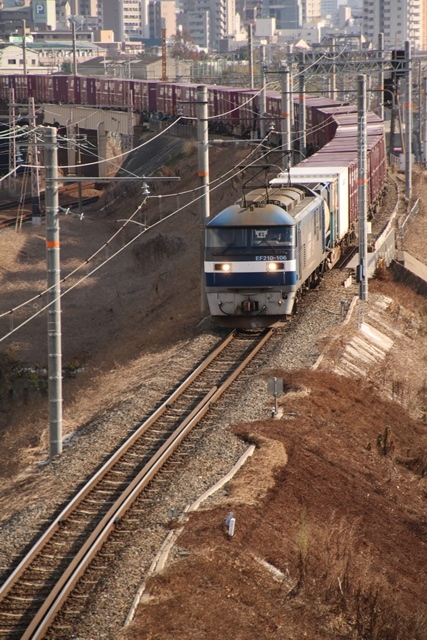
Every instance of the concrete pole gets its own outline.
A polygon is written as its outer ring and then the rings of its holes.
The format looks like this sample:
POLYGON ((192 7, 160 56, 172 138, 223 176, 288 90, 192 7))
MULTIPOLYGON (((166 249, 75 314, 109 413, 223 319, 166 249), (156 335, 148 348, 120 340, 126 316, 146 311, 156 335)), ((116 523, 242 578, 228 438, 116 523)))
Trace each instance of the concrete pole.
POLYGON ((27 71, 26 40, 26 20, 22 20, 22 36, 23 56, 23 73, 25 77, 27 75, 27 71))
MULTIPOLYGON (((377 100, 378 108, 378 115, 383 121, 384 119, 384 81, 384 68, 380 66, 380 70, 378 76, 378 102, 377 100)), ((384 57, 384 34, 379 32, 378 39, 378 54, 380 65, 382 65, 384 57)))
POLYGON ((76 43, 76 25, 74 21, 72 21, 72 43, 73 65, 73 69, 72 71, 74 76, 78 75, 77 74, 77 64, 76 43))
POLYGON ((250 85, 250 89, 254 88, 254 76, 253 53, 253 43, 252 28, 252 24, 248 24, 248 41, 249 59, 249 63, 250 85))
POLYGON ((366 75, 359 75, 358 78, 358 205, 359 227, 359 265, 358 269, 359 291, 359 298, 365 302, 368 298, 367 248, 367 125, 366 102, 366 75))
POLYGON ((305 57, 303 51, 300 55, 299 72, 299 129, 297 133, 298 137, 299 149, 305 158, 306 155, 306 121, 305 98, 305 76, 304 72, 305 66, 305 57))
POLYGON ((43 136, 45 151, 45 188, 46 238, 48 302, 48 380, 49 406, 50 444, 50 459, 62 452, 62 371, 60 273, 59 213, 58 200, 57 133, 55 127, 43 127, 43 136))
POLYGON ((260 46, 260 68, 261 80, 260 103, 260 135, 261 139, 264 139, 266 135, 266 114, 267 110, 266 99, 266 78, 265 55, 265 46, 260 46))
POLYGON ((70 113, 71 117, 67 120, 66 124, 67 146, 67 160, 69 168, 67 169, 68 175, 76 175, 76 134, 74 120, 74 115, 72 107, 70 113))
POLYGON ((41 224, 40 197, 39 172, 39 155, 37 146, 36 125, 36 115, 34 97, 29 97, 29 120, 31 131, 29 138, 29 152, 31 160, 31 186, 32 208, 32 223, 36 225, 41 224))
MULTIPOLYGON (((329 97, 334 100, 336 96, 337 84, 336 66, 334 60, 331 66, 331 71, 329 77, 329 97)), ((331 43, 330 47, 331 55, 333 61, 336 51, 336 40, 334 36, 331 36, 331 43)))
POLYGON ((423 92, 424 100, 422 114, 422 118, 421 123, 422 121, 423 141, 423 167, 426 168, 427 166, 427 77, 423 77, 423 92))
POLYGON ((412 193, 412 81, 411 58, 411 54, 410 41, 405 41, 405 59, 406 73, 405 78, 406 82, 405 91, 405 194, 407 199, 410 200, 412 193))
POLYGON ((107 138, 104 121, 98 122, 97 133, 97 137, 98 155, 100 159, 104 161, 100 161, 98 165, 98 173, 99 177, 106 177, 106 169, 107 147, 107 138))
POLYGON ((13 172, 8 176, 8 183, 9 195, 15 195, 16 191, 16 178, 17 158, 16 135, 16 115, 15 92, 12 87, 9 91, 9 128, 11 132, 9 139, 9 172, 13 172))
POLYGON ((208 309, 206 293, 204 269, 205 237, 205 227, 210 217, 209 182, 209 158, 208 135, 208 95, 206 86, 197 86, 198 121, 198 173, 201 185, 201 231, 200 235, 201 239, 201 311, 205 313, 208 309))
POLYGON ((281 89, 281 137, 283 154, 282 159, 283 168, 289 167, 293 164, 292 159, 291 124, 291 120, 290 116, 291 108, 290 79, 289 70, 287 66, 283 66, 280 73, 281 89))

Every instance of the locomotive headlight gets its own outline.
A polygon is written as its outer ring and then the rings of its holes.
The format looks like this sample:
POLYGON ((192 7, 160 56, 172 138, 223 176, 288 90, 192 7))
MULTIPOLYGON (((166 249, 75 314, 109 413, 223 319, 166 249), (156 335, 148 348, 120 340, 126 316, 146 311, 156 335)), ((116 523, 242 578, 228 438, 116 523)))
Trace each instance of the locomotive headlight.
POLYGON ((267 264, 266 262, 267 269, 268 271, 273 272, 284 269, 284 263, 276 262, 268 262, 267 264))
POLYGON ((229 263, 220 263, 214 265, 214 269, 215 271, 230 272, 231 270, 231 264, 229 263))

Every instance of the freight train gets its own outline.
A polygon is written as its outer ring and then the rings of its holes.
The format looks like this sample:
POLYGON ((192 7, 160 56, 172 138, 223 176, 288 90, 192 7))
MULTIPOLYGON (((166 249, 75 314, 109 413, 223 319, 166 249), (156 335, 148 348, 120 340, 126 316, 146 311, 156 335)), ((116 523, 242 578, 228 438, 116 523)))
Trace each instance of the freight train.
MULTIPOLYGON (((305 96, 306 157, 296 167, 281 173, 264 188, 245 195, 240 202, 225 209, 206 225, 205 273, 207 294, 211 315, 235 326, 266 326, 284 321, 294 310, 298 299, 305 289, 316 284, 324 271, 335 263, 343 246, 355 233, 358 214, 358 115, 356 106, 319 96, 305 96)), ((197 85, 157 81, 70 76, 29 75, 0 76, 0 100, 8 102, 13 88, 15 102, 26 102, 30 96, 38 103, 48 102, 73 104, 115 109, 132 109, 144 119, 182 116, 189 121, 197 118, 197 85)), ((260 98, 258 90, 208 85, 208 114, 210 131, 219 130, 242 136, 259 131, 260 98)), ((374 215, 384 191, 387 176, 384 123, 374 114, 367 114, 367 204, 369 216, 374 215)), ((268 91, 266 97, 268 123, 280 132, 281 98, 280 92, 268 91)), ((299 132, 299 97, 294 95, 292 103, 294 132, 299 132)), ((297 133, 294 148, 299 149, 297 133)))
MULTIPOLYGON (((9 102, 12 88, 15 103, 26 104, 31 96, 37 104, 48 103, 71 104, 108 109, 123 110, 131 109, 146 121, 150 118, 169 118, 181 115, 188 120, 197 118, 197 84, 178 82, 174 83, 150 80, 117 79, 102 77, 91 77, 59 75, 8 75, 0 76, 0 100, 9 102)), ((210 130, 239 135, 248 135, 259 128, 260 101, 258 90, 215 85, 208 85, 208 112, 210 130)), ((306 100, 307 146, 311 149, 317 149, 324 145, 333 136, 335 124, 326 109, 349 105, 326 98, 312 96, 306 100)), ((273 91, 266 91, 266 117, 269 125, 280 131, 281 93, 273 91)), ((297 96, 294 101, 294 122, 297 129, 299 116, 299 101, 297 96)))
MULTIPOLYGON (((336 107, 319 108, 313 116, 326 125, 315 133, 327 141, 321 148, 288 171, 283 171, 263 188, 252 190, 237 203, 226 208, 206 224, 204 268, 206 291, 211 316, 225 325, 249 328, 272 326, 282 323, 295 311, 300 296, 308 289, 317 285, 323 273, 334 265, 341 253, 343 246, 355 235, 359 208, 358 195, 358 134, 357 109, 336 104, 336 107), (325 127, 333 132, 332 138, 325 127)), ((384 124, 372 113, 367 118, 367 213, 371 218, 380 204, 387 177, 384 124)))

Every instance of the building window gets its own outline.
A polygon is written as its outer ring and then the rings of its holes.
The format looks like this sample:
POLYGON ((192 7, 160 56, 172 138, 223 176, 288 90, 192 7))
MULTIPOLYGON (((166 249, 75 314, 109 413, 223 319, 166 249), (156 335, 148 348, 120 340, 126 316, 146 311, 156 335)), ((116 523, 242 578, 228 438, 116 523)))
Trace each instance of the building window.
POLYGON ((15 65, 17 64, 17 60, 15 59, 9 59, 8 62, 9 65, 15 65))

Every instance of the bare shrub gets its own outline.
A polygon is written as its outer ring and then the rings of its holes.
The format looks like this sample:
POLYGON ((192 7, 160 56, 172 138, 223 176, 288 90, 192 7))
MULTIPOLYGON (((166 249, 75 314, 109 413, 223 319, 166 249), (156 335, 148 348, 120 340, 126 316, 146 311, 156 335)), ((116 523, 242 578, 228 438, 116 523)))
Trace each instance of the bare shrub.
POLYGON ((293 588, 288 592, 287 597, 304 596, 323 603, 333 610, 337 621, 352 630, 349 637, 372 640, 426 640, 427 621, 424 615, 413 612, 409 615, 393 592, 385 578, 375 571, 369 549, 360 552, 360 545, 362 541, 362 531, 358 521, 349 522, 346 518, 337 518, 336 513, 332 515, 325 525, 316 526, 308 522, 306 511, 303 510, 296 534, 297 555, 296 560, 296 582, 293 588))

